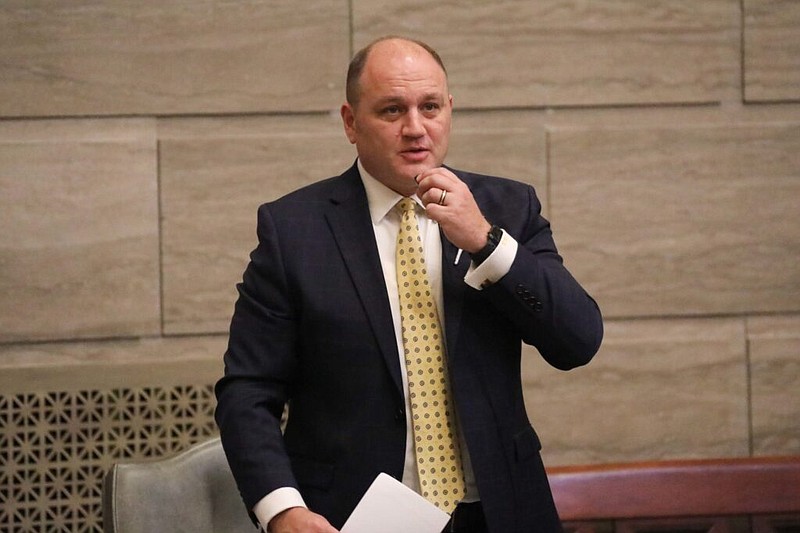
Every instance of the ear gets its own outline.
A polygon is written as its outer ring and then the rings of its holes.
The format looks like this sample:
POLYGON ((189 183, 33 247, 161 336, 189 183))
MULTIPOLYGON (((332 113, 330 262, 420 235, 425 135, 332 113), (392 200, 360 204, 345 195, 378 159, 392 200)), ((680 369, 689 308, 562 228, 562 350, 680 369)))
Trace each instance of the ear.
POLYGON ((351 144, 355 144, 357 136, 356 137, 355 119, 353 107, 348 103, 344 103, 341 107, 340 111, 346 135, 351 144))

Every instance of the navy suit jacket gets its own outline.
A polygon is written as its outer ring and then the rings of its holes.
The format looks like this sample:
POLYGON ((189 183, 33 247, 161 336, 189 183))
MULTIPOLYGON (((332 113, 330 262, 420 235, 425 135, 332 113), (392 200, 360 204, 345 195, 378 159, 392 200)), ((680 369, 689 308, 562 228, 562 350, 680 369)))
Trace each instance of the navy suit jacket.
MULTIPOLYGON (((313 184, 260 207, 258 215, 258 245, 243 276, 232 320, 224 376, 218 383, 216 417, 229 463, 248 510, 276 487, 296 487, 311 510, 323 515, 339 529, 379 471, 401 478, 405 454, 406 422, 401 372, 389 303, 363 186, 356 165, 340 176, 313 184), (280 435, 280 418, 286 401, 290 406, 285 435, 280 435)), ((501 280, 479 292, 462 281, 471 260, 466 252, 456 266, 457 249, 442 235, 442 281, 448 362, 454 398, 490 531, 500 533, 558 531, 560 527, 539 453, 540 442, 525 412, 520 373, 521 341, 533 345, 551 365, 566 370, 587 363, 597 351, 602 337, 602 321, 598 307, 564 267, 532 187, 511 180, 454 171, 470 188, 486 219, 506 230, 521 245, 510 270, 501 280)))

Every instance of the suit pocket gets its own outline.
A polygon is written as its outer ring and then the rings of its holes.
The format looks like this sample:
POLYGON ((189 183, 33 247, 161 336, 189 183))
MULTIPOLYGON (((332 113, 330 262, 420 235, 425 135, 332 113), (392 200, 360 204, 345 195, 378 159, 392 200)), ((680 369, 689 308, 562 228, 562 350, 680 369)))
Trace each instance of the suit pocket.
POLYGON ((533 427, 529 425, 524 429, 515 434, 513 438, 515 453, 515 458, 518 463, 534 455, 538 454, 541 449, 541 443, 533 427))
POLYGON ((292 469, 296 479, 301 488, 305 488, 328 489, 332 483, 334 470, 334 465, 303 457, 291 457, 292 469))

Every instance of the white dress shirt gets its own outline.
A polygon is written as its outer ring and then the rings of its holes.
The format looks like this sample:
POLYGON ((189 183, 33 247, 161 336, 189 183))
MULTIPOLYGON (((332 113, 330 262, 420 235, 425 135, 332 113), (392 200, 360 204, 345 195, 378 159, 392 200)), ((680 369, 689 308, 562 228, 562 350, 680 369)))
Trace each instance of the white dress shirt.
MULTIPOLYGON (((395 254, 396 242, 400 224, 400 214, 394 208, 402 196, 384 185, 365 171, 359 159, 358 166, 367 195, 370 213, 390 304, 401 369, 406 405, 406 424, 407 430, 405 460, 402 482, 419 493, 419 483, 414 451, 409 397, 401 330, 400 307, 396 276, 395 254)), ((443 309, 443 296, 441 279, 442 247, 438 223, 426 217, 424 206, 415 194, 412 198, 417 202, 417 220, 425 254, 425 261, 431 287, 439 310, 443 309)), ((504 231, 503 236, 495 251, 477 268, 472 263, 463 281, 477 290, 502 278, 509 270, 516 255, 518 243, 504 231)), ((295 488, 283 487, 269 493, 255 505, 254 512, 265 531, 271 519, 281 512, 292 507, 306 507, 302 497, 295 488)), ((463 501, 477 501, 479 497, 467 448, 462 437, 461 442, 462 458, 466 481, 466 495, 463 501)), ((462 260, 460 251, 456 260, 462 260)), ((441 310, 440 321, 444 322, 441 310)))

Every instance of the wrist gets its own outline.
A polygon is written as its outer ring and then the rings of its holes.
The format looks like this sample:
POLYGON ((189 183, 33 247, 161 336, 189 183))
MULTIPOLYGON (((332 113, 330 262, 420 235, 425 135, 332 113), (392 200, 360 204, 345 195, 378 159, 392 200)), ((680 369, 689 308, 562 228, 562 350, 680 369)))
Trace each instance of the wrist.
POLYGON ((485 245, 480 249, 472 254, 472 261, 477 265, 479 265, 485 261, 495 250, 499 244, 503 234, 503 230, 497 226, 491 225, 486 233, 486 238, 485 245))
POLYGON ((484 247, 485 247, 488 241, 488 234, 492 226, 493 225, 483 218, 483 224, 474 233, 475 237, 470 246, 464 246, 463 249, 471 254, 475 254, 484 247))
POLYGON ((292 507, 285 509, 274 516, 269 522, 265 530, 268 533, 279 533, 284 523, 291 520, 293 515, 297 515, 297 510, 302 510, 306 508, 302 507, 297 507, 292 507))

